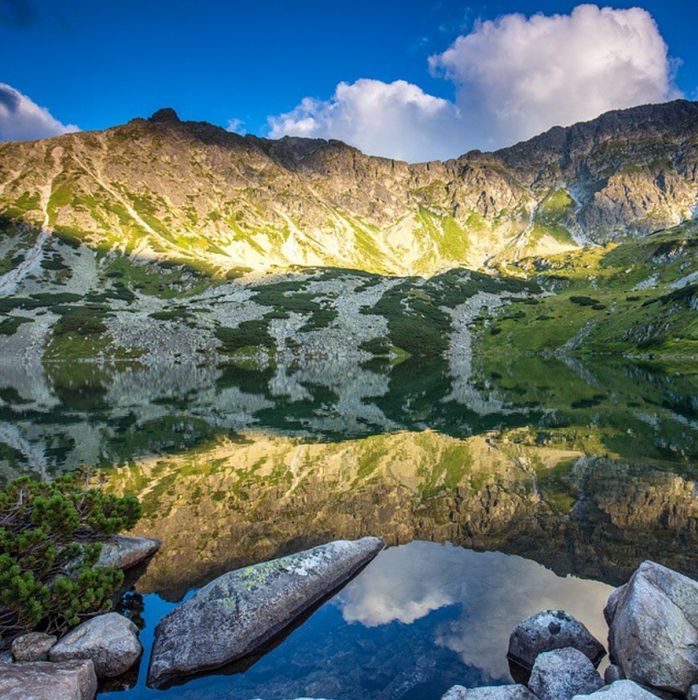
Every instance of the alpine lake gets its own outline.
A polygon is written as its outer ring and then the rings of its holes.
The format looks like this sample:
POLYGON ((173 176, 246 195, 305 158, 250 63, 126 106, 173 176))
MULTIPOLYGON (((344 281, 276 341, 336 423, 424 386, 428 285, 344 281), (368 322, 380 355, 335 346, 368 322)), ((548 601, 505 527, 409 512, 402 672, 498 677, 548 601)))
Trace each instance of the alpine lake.
POLYGON ((8 364, 0 365, 0 469, 4 478, 28 473, 45 477, 85 464, 97 466, 93 478, 107 489, 139 495, 144 513, 133 534, 162 539, 163 546, 144 571, 138 572, 118 608, 138 623, 145 653, 131 675, 101 687, 101 699, 315 698, 401 700, 436 699, 453 684, 472 686, 512 682, 506 655, 509 634, 518 621, 545 608, 563 608, 578 618, 602 641, 607 636, 602 611, 612 587, 623 583, 642 560, 651 559, 698 578, 698 374, 645 362, 517 356, 493 366, 481 358, 470 377, 455 376, 444 361, 371 361, 359 366, 328 358, 262 367, 233 365, 102 366, 92 362, 48 366, 44 374, 8 364), (257 655, 225 668, 162 690, 148 689, 145 680, 154 629, 161 617, 204 584, 224 572, 334 540, 381 535, 388 547, 352 580, 257 655))

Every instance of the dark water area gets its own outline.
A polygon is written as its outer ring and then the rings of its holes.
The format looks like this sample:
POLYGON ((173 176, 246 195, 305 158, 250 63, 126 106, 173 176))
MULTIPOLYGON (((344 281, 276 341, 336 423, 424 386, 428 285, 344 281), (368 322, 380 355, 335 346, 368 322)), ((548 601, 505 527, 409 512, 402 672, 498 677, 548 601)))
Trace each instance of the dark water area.
POLYGON ((47 478, 83 464, 96 465, 95 480, 114 492, 138 494, 144 510, 134 534, 161 538, 163 546, 126 598, 130 615, 140 624, 145 653, 138 672, 103 690, 104 698, 342 698, 434 699, 455 683, 471 686, 511 681, 505 655, 510 631, 519 620, 544 608, 563 608, 578 617, 603 641, 606 633, 602 612, 611 587, 624 582, 643 559, 653 559, 698 578, 698 375, 644 364, 519 357, 492 365, 482 358, 467 375, 447 361, 351 364, 340 359, 281 364, 269 368, 174 365, 150 367, 56 366, 43 373, 10 366, 0 366, 0 479, 28 473, 47 478), (381 535, 389 547, 363 571, 263 654, 165 690, 148 690, 144 684, 153 631, 161 616, 198 588, 224 572, 340 538, 352 538, 381 535))

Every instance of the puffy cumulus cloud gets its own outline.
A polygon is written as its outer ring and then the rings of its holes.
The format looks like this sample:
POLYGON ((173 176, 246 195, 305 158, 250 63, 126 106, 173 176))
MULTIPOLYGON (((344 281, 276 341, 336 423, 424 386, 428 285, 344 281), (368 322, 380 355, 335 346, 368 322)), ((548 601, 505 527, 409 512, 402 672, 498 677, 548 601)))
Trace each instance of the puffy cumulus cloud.
POLYGON ((306 97, 293 111, 269 118, 270 136, 275 139, 285 135, 339 139, 357 147, 366 153, 411 161, 445 158, 462 151, 462 137, 457 107, 447 100, 430 95, 414 84, 401 80, 390 83, 367 79, 361 79, 351 84, 343 82, 338 85, 332 98, 324 101, 306 97))
POLYGON ((667 53, 667 47, 651 14, 640 8, 621 10, 581 4, 568 15, 535 15, 529 18, 516 14, 504 16, 496 20, 478 23, 470 34, 458 38, 448 50, 429 59, 432 70, 442 73, 456 84, 456 101, 468 126, 470 140, 480 147, 496 147, 532 136, 555 125, 565 125, 594 118, 605 111, 667 100, 681 95, 672 83, 672 64, 667 53))
POLYGON ((447 50, 428 59, 432 72, 454 82, 455 102, 428 95, 419 86, 399 80, 392 83, 363 79, 351 84, 339 83, 331 100, 304 99, 294 110, 269 119, 271 137, 290 135, 341 139, 371 154, 417 161, 457 156, 472 148, 493 149, 528 138, 551 127, 594 118, 605 111, 672 99, 681 95, 672 82, 674 64, 668 56, 667 47, 652 16, 640 7, 625 10, 581 4, 568 15, 506 15, 492 21, 478 22, 469 34, 458 37, 447 50))
POLYGON ((28 97, 24 95, 8 84, 0 83, 0 140, 30 140, 48 137, 80 130, 74 125, 65 125, 53 117, 47 109, 39 106, 28 97))

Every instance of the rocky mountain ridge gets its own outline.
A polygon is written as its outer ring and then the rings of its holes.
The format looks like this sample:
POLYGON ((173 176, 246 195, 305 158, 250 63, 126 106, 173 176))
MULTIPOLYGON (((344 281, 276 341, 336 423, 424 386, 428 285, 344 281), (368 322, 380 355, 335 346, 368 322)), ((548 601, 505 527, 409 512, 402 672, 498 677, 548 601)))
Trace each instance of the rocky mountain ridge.
POLYGON ((557 127, 528 141, 493 153, 470 152, 453 161, 412 164, 369 156, 341 142, 286 137, 280 140, 238 135, 204 122, 182 122, 171 109, 103 131, 69 134, 42 141, 0 144, 0 222, 7 231, 3 250, 14 255, 45 230, 100 251, 127 254, 132 260, 180 262, 218 275, 244 266, 255 269, 301 265, 348 267, 391 274, 429 274, 452 266, 482 267, 492 262, 572 250, 587 242, 601 243, 627 236, 643 235, 692 219, 698 202, 698 103, 679 101, 608 113, 595 120, 565 128, 557 127))

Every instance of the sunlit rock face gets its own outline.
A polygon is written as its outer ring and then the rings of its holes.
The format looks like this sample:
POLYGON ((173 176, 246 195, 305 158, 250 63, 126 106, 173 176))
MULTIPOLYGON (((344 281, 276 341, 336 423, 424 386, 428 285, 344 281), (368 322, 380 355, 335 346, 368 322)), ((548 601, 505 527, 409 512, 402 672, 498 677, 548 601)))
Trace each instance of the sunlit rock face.
POLYGON ((503 259, 570 250, 586 239, 601 241, 629 234, 643 234, 690 219, 697 199, 695 143, 697 104, 681 101, 605 114, 592 122, 550 131, 522 144, 490 154, 471 152, 453 161, 412 164, 368 156, 338 141, 286 138, 276 141, 233 134, 209 124, 157 118, 132 120, 128 124, 99 132, 78 133, 30 143, 0 144, 0 187, 3 194, 2 217, 74 236, 91 248, 129 251, 144 261, 177 259, 225 269, 240 266, 334 265, 390 273, 430 272, 458 264, 477 268, 494 256, 503 259))

